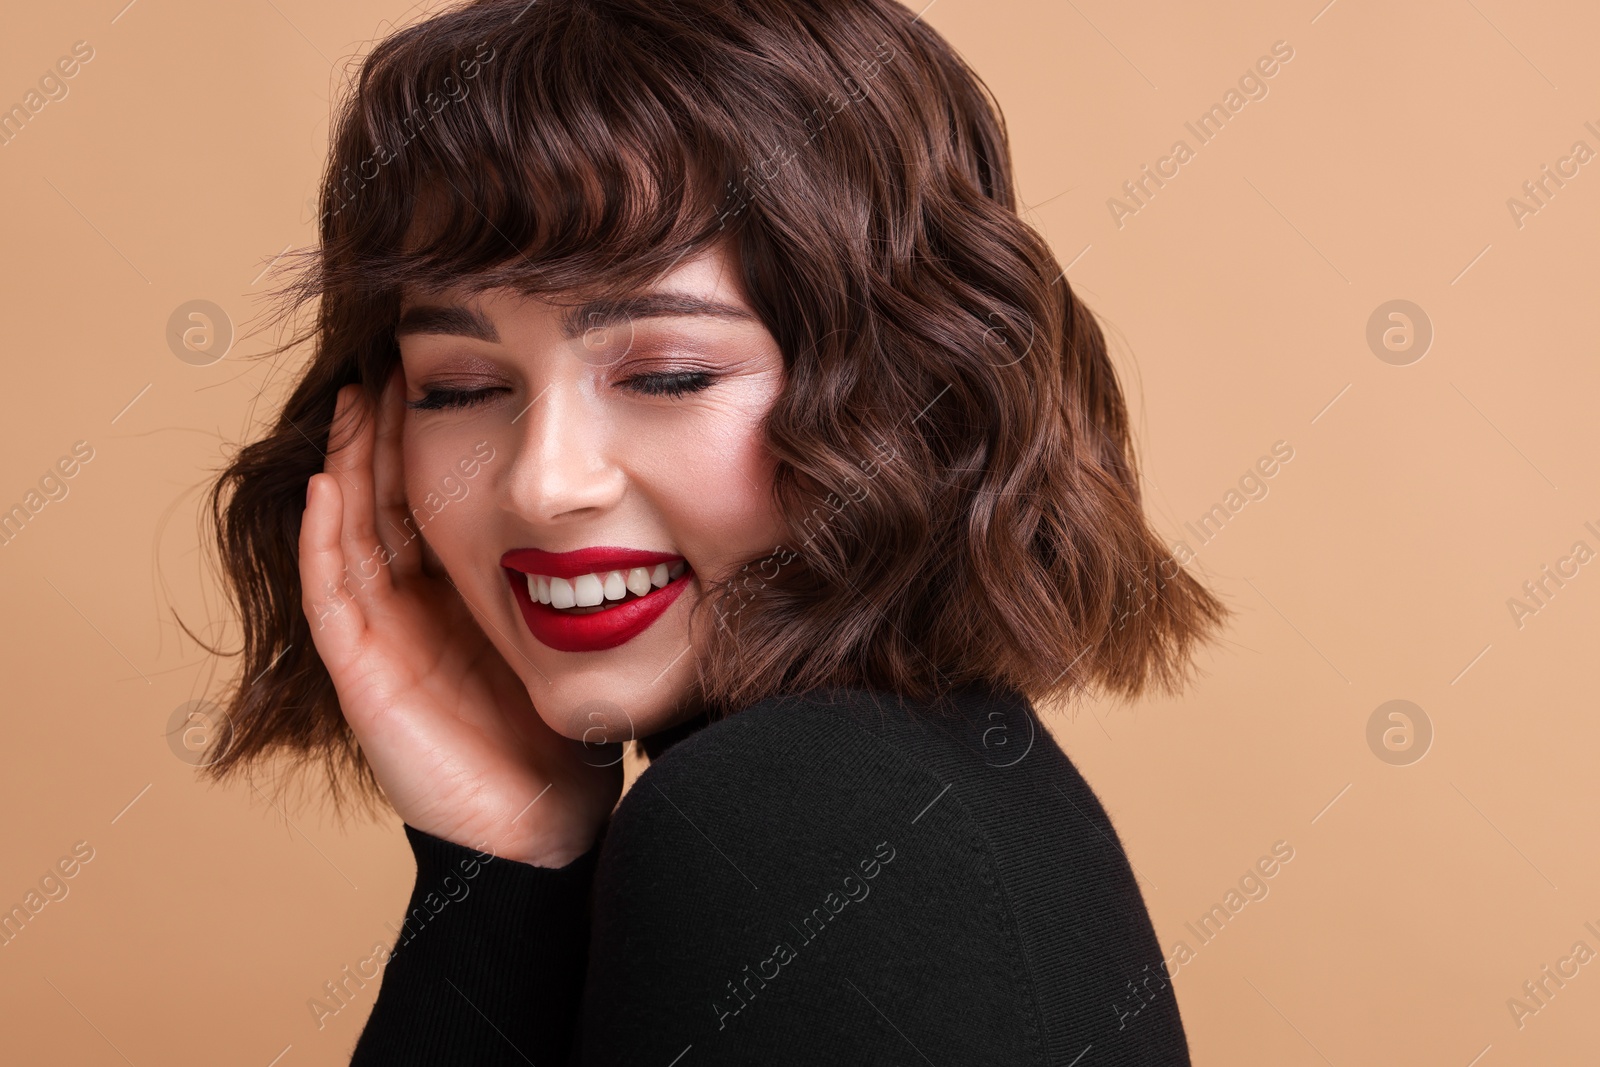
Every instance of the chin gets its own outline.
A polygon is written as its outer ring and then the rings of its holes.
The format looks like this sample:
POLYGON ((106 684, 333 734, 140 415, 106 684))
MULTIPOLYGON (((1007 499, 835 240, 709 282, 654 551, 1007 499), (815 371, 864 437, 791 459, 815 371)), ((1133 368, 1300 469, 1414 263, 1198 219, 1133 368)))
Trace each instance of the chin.
POLYGON ((555 732, 570 739, 595 744, 626 741, 646 737, 691 716, 693 710, 686 707, 683 692, 689 679, 678 673, 681 667, 693 668, 687 655, 663 678, 653 666, 636 681, 620 677, 618 668, 601 664, 588 669, 569 668, 556 674, 541 664, 549 680, 535 679, 529 689, 540 718, 555 732))
POLYGON ((537 680, 530 688, 537 712, 546 725, 563 737, 596 744, 627 740, 637 732, 639 716, 637 707, 617 699, 620 694, 588 683, 582 676, 568 679, 553 678, 549 685, 537 680))

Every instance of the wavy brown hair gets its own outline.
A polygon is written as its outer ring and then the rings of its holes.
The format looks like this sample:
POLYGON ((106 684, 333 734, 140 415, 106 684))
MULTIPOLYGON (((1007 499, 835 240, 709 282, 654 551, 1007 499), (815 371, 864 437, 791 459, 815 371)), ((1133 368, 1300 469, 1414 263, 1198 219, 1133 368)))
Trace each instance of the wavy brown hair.
POLYGON ((239 681, 225 704, 232 735, 208 770, 217 779, 276 750, 328 765, 337 802, 341 771, 372 787, 302 613, 296 545, 307 480, 322 468, 338 388, 359 381, 374 396, 399 359, 394 333, 402 287, 509 287, 555 300, 631 292, 687 255, 724 240, 735 246, 751 302, 785 355, 787 383, 766 421, 787 541, 708 593, 697 609, 700 696, 711 715, 729 714, 769 695, 827 686, 868 686, 926 699, 981 680, 1007 685, 1037 700, 1095 686, 1123 695, 1182 683, 1193 647, 1223 620, 1223 606, 1177 563, 1145 520, 1124 402, 1101 332, 1042 238, 1018 216, 1004 122, 984 85, 936 32, 894 0, 477 0, 393 33, 367 55, 339 112, 321 193, 320 241, 280 293, 286 314, 314 305, 315 324, 283 347, 310 341, 315 352, 270 432, 237 452, 214 486, 211 506, 226 584, 243 622, 239 681))

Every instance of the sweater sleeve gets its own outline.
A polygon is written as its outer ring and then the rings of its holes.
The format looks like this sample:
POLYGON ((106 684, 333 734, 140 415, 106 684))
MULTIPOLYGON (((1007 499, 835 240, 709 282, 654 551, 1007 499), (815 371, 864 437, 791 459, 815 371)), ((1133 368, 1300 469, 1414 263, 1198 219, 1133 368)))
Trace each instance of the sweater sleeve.
POLYGON ((753 708, 681 742, 643 772, 614 814, 597 864, 588 966, 574 1062, 692 1067, 797 1067, 821 1063, 1042 1063, 1032 995, 998 877, 979 829, 937 776, 825 710, 787 705, 753 708))
POLYGON ((590 890, 600 845, 563 868, 543 868, 478 852, 406 825, 404 829, 416 860, 417 878, 372 1011, 353 1052, 352 1067, 453 1063, 481 1065, 566 1063, 577 1016, 587 953, 590 890))

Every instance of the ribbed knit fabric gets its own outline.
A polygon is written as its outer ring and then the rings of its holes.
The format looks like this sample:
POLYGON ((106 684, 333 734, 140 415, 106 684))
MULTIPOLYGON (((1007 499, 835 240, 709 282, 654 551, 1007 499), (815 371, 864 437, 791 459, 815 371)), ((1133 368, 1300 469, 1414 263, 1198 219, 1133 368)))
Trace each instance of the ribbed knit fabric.
POLYGON ((1039 1064, 1066 1067, 1189 1064, 1177 1003, 1135 877, 1100 802, 1020 694, 974 685, 937 707, 915 705, 883 692, 828 690, 769 700, 689 734, 659 755, 623 799, 597 847, 564 869, 547 869, 490 857, 406 827, 418 864, 410 938, 397 946, 352 1064, 648 1064, 660 1067, 757 1063, 1039 1064))

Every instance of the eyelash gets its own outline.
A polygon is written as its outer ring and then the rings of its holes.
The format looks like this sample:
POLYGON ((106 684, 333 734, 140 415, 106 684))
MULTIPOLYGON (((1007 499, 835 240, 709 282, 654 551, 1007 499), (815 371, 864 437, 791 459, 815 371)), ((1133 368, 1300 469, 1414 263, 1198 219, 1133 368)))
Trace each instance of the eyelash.
MULTIPOLYGON (((679 371, 673 372, 638 374, 617 383, 643 395, 674 398, 702 391, 714 383, 715 377, 707 371, 679 371)), ((412 410, 438 411, 468 407, 482 402, 499 390, 497 386, 470 390, 429 389, 420 400, 407 403, 412 410)))
POLYGON ((413 410, 431 411, 467 407, 480 402, 495 390, 490 387, 470 390, 428 390, 420 400, 409 402, 407 406, 413 410))
POLYGON ((619 383, 647 396, 662 396, 674 398, 701 391, 709 387, 716 380, 708 371, 677 371, 640 374, 623 380, 619 383))

